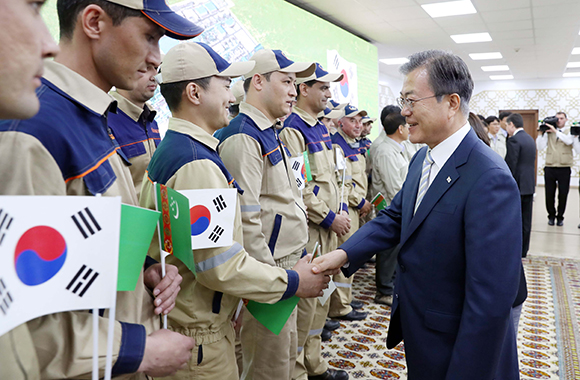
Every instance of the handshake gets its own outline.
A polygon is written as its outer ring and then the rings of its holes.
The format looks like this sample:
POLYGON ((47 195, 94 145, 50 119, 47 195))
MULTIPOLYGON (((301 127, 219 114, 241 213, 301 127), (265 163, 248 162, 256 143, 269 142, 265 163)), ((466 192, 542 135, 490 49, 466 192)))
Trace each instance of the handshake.
POLYGON ((300 278, 299 285, 296 295, 301 298, 309 298, 323 296, 323 290, 327 288, 331 276, 339 273, 341 267, 347 263, 348 259, 345 251, 339 249, 317 257, 310 263, 312 255, 307 255, 299 260, 297 264, 292 269, 298 273, 300 278))

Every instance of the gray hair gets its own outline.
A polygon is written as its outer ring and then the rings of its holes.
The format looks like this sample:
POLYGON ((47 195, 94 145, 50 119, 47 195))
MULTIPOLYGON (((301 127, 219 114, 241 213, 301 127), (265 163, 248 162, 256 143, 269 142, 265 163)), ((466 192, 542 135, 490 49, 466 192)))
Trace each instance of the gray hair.
POLYGON ((462 113, 467 116, 469 113, 469 103, 473 90, 474 84, 468 68, 465 62, 459 57, 449 52, 438 50, 429 50, 414 54, 409 57, 409 62, 400 67, 400 71, 403 75, 407 75, 418 68, 425 67, 429 76, 429 84, 434 93, 437 97, 437 101, 440 102, 443 96, 454 93, 458 94, 461 100, 460 107, 462 113))

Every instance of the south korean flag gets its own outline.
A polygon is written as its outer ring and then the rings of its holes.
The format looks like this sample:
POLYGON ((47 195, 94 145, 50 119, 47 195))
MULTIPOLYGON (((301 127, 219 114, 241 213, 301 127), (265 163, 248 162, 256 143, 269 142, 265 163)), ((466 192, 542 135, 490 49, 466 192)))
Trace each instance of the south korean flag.
POLYGON ((306 176, 305 172, 304 159, 302 155, 297 156, 299 157, 291 157, 289 161, 290 161, 291 168, 294 175, 297 186, 299 190, 304 189, 306 181, 306 176))
POLYGON ((0 335, 25 322, 44 315, 65 311, 99 308, 110 308, 114 305, 117 281, 121 201, 120 197, 42 196, 0 196, 0 300, 0 335))
POLYGON ((180 193, 187 197, 189 201, 190 213, 192 249, 215 248, 233 245, 233 236, 235 216, 237 204, 237 189, 226 189, 179 190, 180 193))

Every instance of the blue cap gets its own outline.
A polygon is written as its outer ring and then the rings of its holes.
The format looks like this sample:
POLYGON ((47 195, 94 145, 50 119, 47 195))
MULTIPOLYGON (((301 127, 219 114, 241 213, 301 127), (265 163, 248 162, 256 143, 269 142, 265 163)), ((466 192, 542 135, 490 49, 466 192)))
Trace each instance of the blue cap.
POLYGON ((310 76, 314 72, 315 68, 314 63, 307 62, 295 62, 291 60, 280 50, 263 49, 256 52, 249 60, 256 62, 254 69, 245 76, 249 78, 255 74, 264 74, 276 71, 288 73, 296 73, 297 78, 310 76))
POLYGON ((363 110, 360 110, 356 107, 350 104, 348 104, 344 109, 344 117, 353 117, 357 115, 359 115, 362 117, 367 116, 367 112, 363 110))
POLYGON ((298 84, 314 80, 321 82, 338 82, 342 80, 344 76, 342 73, 330 73, 324 69, 320 63, 316 63, 316 68, 313 74, 307 77, 298 78, 296 82, 298 84))
POLYGON ((190 39, 197 36, 203 32, 203 28, 194 24, 190 21, 174 12, 166 3, 165 0, 108 0, 106 1, 124 6, 128 8, 139 10, 148 18, 166 31, 166 35, 172 38, 182 40, 190 39))

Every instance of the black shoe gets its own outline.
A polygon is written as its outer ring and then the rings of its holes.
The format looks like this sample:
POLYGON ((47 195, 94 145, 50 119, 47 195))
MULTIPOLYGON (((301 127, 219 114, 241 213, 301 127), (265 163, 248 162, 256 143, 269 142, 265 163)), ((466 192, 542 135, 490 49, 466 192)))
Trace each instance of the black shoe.
POLYGON ((559 226, 563 226, 563 220, 557 220, 557 221, 556 225, 559 226))
POLYGON ((550 218, 548 221, 548 225, 553 226, 554 226, 555 222, 554 218, 550 218))
POLYGON ((358 310, 363 308, 364 304, 362 301, 353 300, 350 304, 350 306, 354 309, 358 310))
POLYGON ((350 321, 357 321, 364 320, 368 315, 368 313, 364 312, 360 312, 353 309, 352 311, 347 314, 343 316, 335 317, 335 319, 338 319, 350 321))
POLYGON ((578 226, 579 230, 580 228, 580 223, 578 226))
POLYGON ((328 369, 323 374, 319 375, 312 376, 308 375, 308 380, 348 380, 349 376, 346 371, 342 370, 328 369))
POLYGON ((324 329, 325 329, 329 331, 333 331, 338 329, 340 326, 340 321, 328 320, 325 322, 324 329))
POLYGON ((324 328, 321 334, 321 340, 324 342, 329 342, 332 336, 332 332, 324 328))

